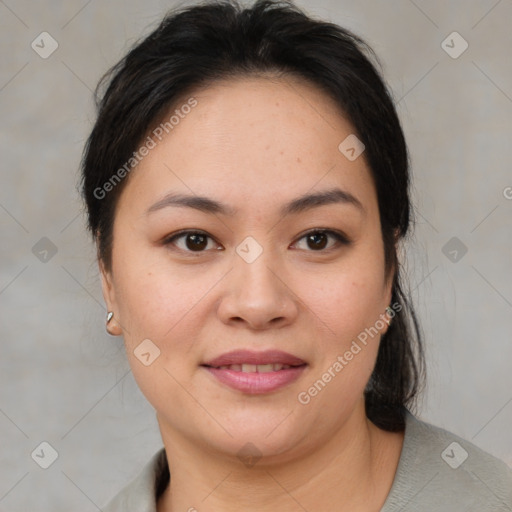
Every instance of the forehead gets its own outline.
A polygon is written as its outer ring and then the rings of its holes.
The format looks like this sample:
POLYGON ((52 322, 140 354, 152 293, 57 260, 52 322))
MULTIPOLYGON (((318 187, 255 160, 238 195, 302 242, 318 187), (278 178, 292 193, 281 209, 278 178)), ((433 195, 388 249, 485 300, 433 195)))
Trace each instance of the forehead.
POLYGON ((316 187, 322 189, 337 186, 349 191, 364 203, 375 199, 372 180, 363 155, 351 162, 337 148, 343 140, 354 133, 354 129, 337 104, 325 93, 309 83, 289 76, 283 77, 250 77, 222 81, 193 92, 175 105, 169 114, 168 119, 175 113, 174 122, 160 140, 155 139, 156 145, 141 161, 132 174, 126 188, 121 197, 135 193, 142 202, 155 201, 170 192, 185 192, 189 194, 224 196, 233 198, 230 204, 241 208, 251 200, 261 205, 277 205, 278 197, 287 198, 298 196, 316 187), (180 105, 190 104, 191 97, 195 103, 195 107, 180 110, 180 105))

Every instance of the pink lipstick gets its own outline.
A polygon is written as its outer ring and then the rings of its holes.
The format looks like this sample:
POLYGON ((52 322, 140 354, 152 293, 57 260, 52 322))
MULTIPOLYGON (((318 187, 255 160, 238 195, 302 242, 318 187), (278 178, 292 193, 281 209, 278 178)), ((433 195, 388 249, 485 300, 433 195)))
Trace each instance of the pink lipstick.
POLYGON ((251 394, 261 394, 277 390, 297 380, 308 365, 304 360, 285 352, 277 350, 271 350, 260 352, 244 350, 236 350, 219 356, 201 365, 220 382, 234 389, 251 394))

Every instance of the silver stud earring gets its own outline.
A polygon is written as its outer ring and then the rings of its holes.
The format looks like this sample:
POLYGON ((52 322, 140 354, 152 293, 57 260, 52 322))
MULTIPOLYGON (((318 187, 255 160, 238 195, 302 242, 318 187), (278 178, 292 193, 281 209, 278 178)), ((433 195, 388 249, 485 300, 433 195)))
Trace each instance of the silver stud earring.
MULTIPOLYGON (((390 306, 388 306, 385 311, 389 317, 390 316, 393 314, 394 317, 394 312, 390 306)), ((391 320, 392 319, 387 319, 385 320, 389 327, 391 320)))
POLYGON ((113 318, 114 314, 112 311, 109 311, 107 314, 106 320, 106 324, 108 324, 111 320, 113 318))

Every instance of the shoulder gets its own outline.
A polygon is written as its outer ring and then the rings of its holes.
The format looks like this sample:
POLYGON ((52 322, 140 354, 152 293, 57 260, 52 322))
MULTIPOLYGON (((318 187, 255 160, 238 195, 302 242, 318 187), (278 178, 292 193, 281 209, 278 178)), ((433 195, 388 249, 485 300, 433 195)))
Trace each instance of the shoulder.
POLYGON ((406 410, 406 425, 404 442, 394 481, 386 502, 381 512, 394 512, 399 510, 430 511, 463 511, 467 512, 504 511, 512 511, 512 470, 504 462, 457 435, 448 431, 420 420, 406 410))
POLYGON ((156 493, 158 480, 167 466, 165 449, 161 448, 158 452, 154 454, 135 478, 130 482, 102 508, 103 512, 156 512, 156 493))

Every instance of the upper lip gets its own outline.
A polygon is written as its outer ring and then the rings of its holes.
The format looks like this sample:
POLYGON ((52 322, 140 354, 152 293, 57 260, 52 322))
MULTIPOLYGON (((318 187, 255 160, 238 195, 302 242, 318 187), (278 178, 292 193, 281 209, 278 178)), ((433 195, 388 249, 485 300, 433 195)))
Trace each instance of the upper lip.
POLYGON ((221 355, 204 363, 202 365, 215 367, 228 366, 234 364, 251 364, 255 365, 274 364, 281 364, 295 366, 306 364, 305 361, 294 355, 278 350, 269 350, 257 352, 248 350, 235 350, 221 355))

